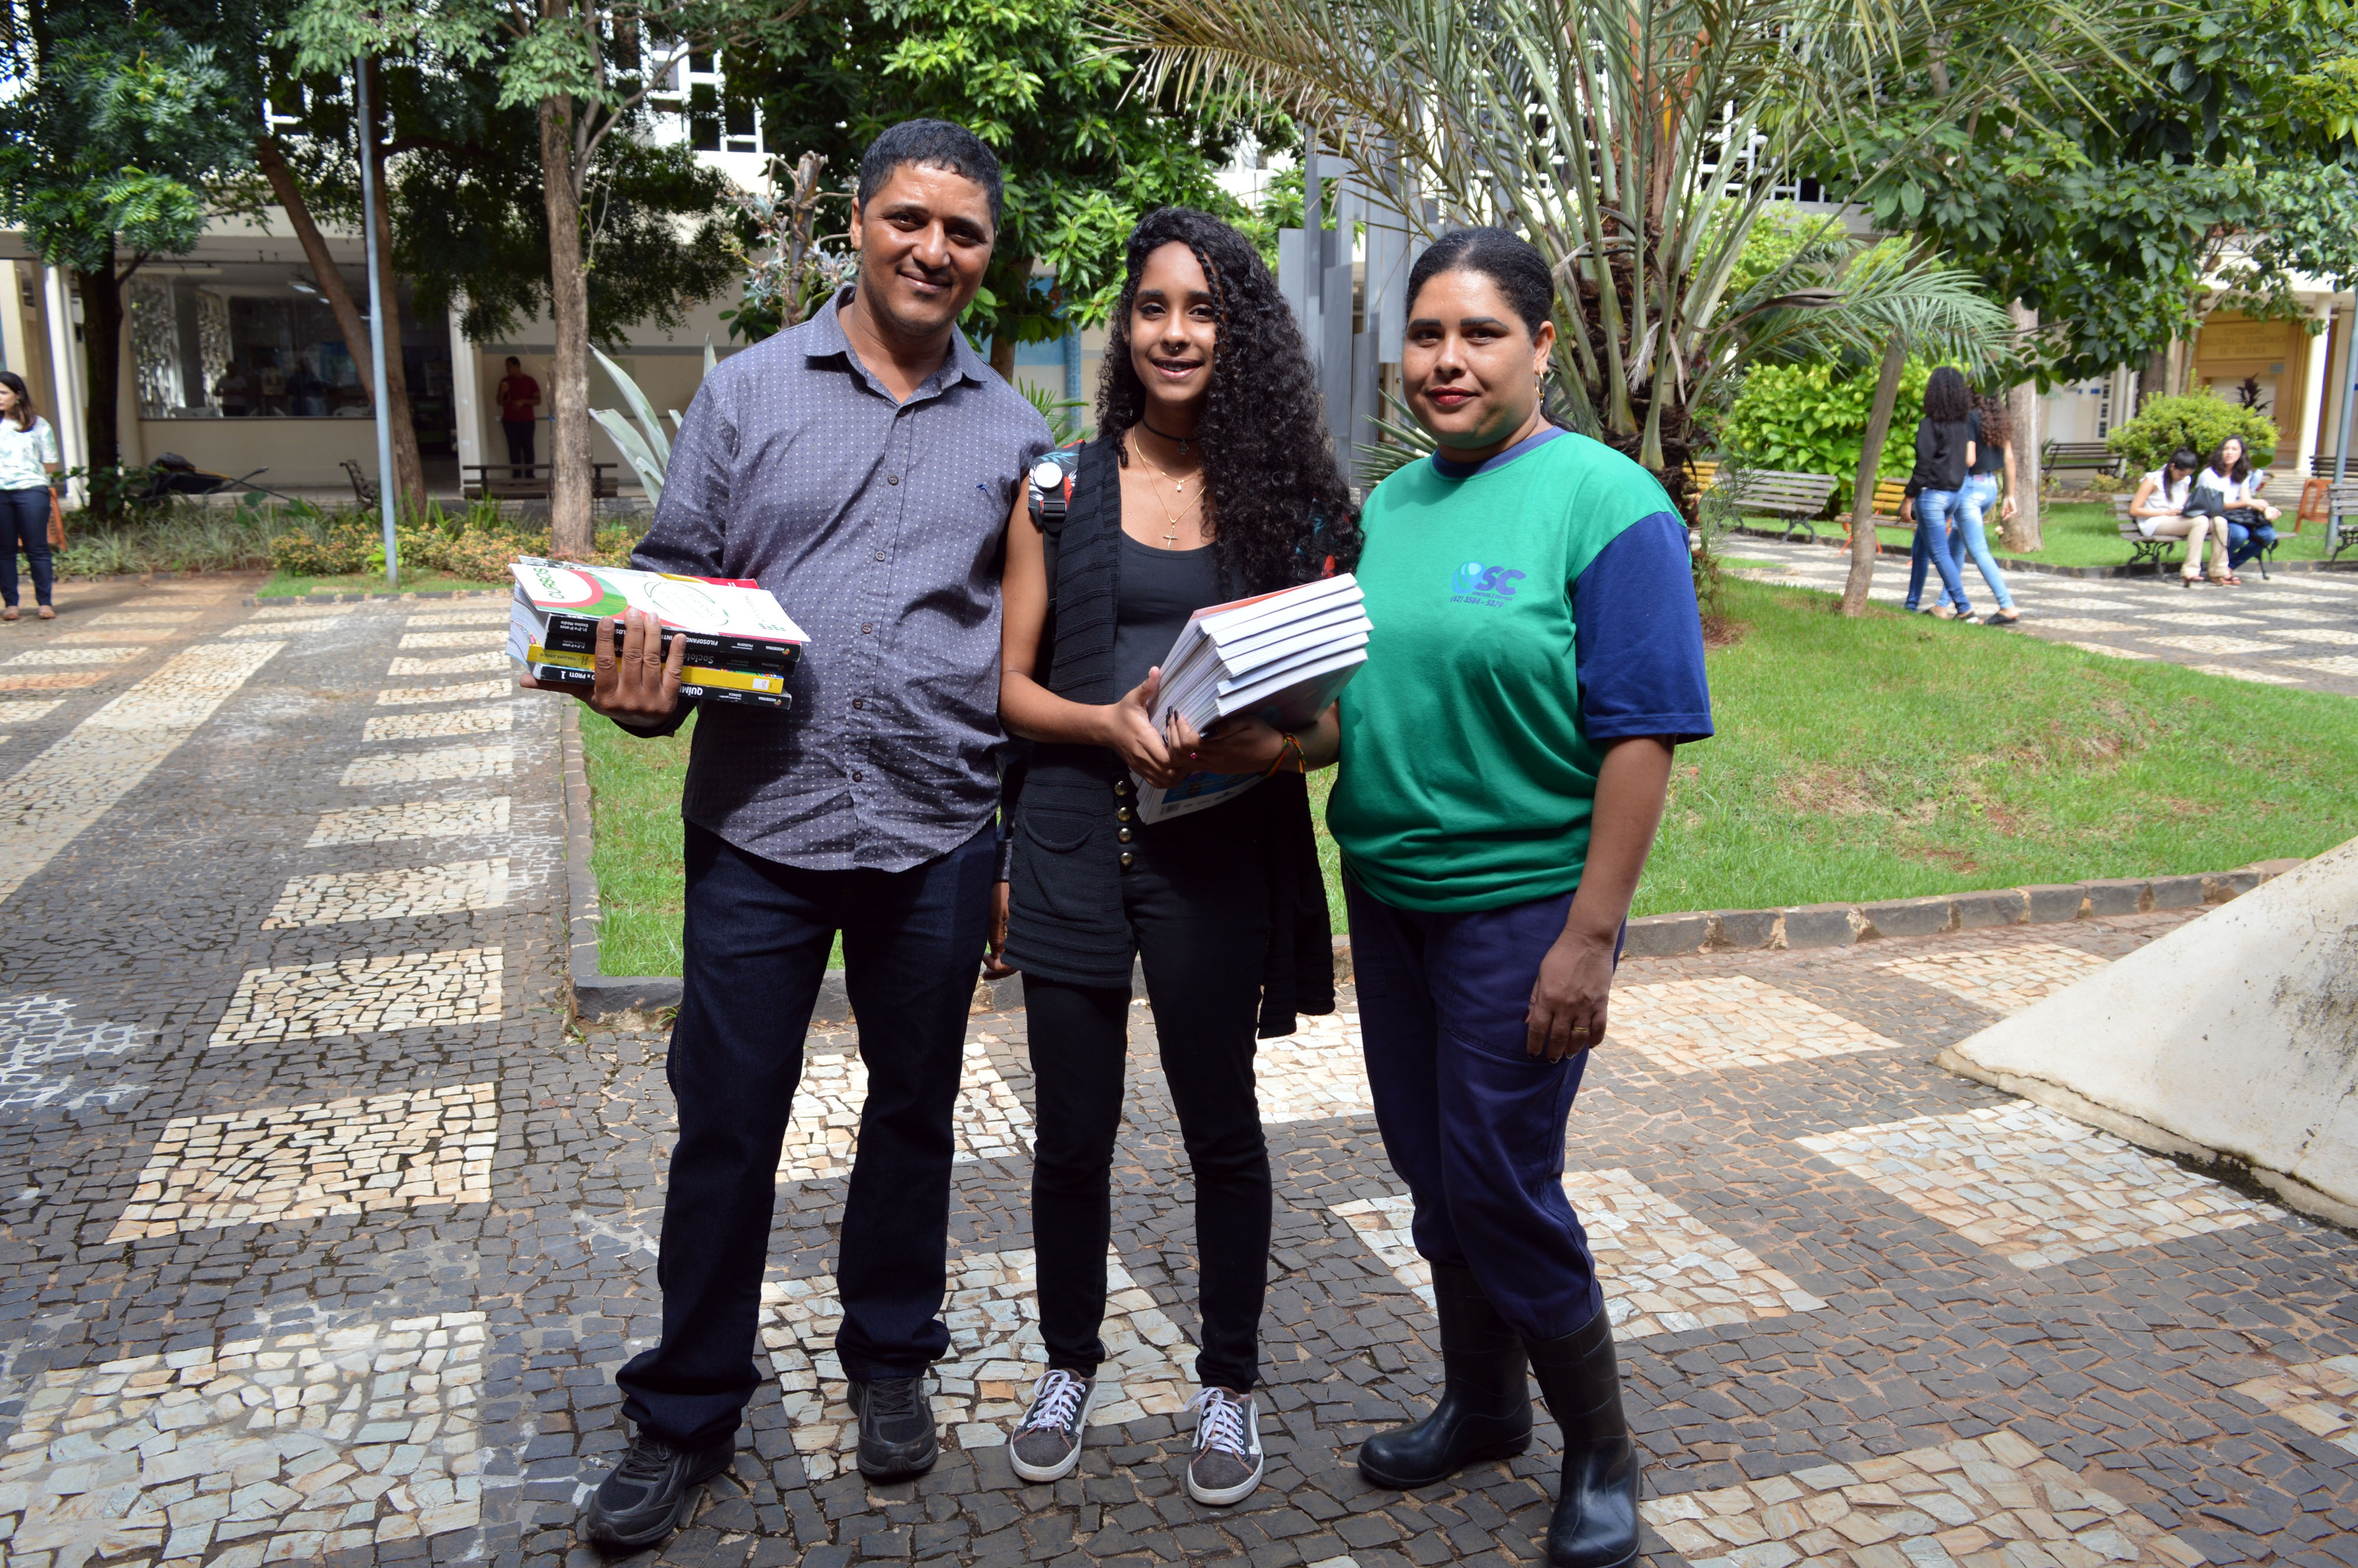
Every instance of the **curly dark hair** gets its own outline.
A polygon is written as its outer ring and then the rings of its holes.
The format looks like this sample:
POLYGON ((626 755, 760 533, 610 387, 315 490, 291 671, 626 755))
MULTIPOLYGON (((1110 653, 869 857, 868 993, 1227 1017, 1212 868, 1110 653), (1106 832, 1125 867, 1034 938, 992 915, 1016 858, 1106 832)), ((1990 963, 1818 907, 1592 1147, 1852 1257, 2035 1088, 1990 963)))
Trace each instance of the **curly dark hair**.
POLYGON ((1254 246, 1234 228, 1197 210, 1166 206, 1144 216, 1126 243, 1126 282, 1111 317, 1102 366, 1098 416, 1098 438, 1112 440, 1126 465, 1126 432, 1143 418, 1146 394, 1131 362, 1129 324, 1144 265, 1152 252, 1173 242, 1189 246, 1209 282, 1217 322, 1211 373, 1199 427, 1216 562, 1232 590, 1259 593, 1324 576, 1330 557, 1337 572, 1352 569, 1360 551, 1359 513, 1330 446, 1317 380, 1294 318, 1254 246))
POLYGON ((1962 372, 1954 366, 1935 367, 1929 377, 1923 399, 1923 418, 1935 423, 1963 423, 1972 411, 1972 394, 1962 372))
POLYGON ((2002 393, 1991 395, 1975 395, 1974 407, 1980 416, 1984 445, 1995 450, 2006 448, 2012 442, 2012 422, 2008 398, 2002 393))

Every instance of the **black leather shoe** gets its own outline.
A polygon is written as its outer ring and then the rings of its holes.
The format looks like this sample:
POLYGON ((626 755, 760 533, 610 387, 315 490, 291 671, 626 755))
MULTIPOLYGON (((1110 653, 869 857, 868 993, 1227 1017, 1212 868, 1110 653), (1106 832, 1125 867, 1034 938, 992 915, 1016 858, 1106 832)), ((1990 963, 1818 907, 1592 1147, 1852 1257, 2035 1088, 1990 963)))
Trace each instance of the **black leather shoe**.
POLYGON ((913 1477, 929 1471, 937 1459, 939 1449, 933 1411, 921 1376, 850 1381, 848 1400, 859 1420, 858 1468, 871 1481, 888 1482, 913 1477))
POLYGON ((1433 1270, 1444 1375, 1444 1392, 1431 1413, 1413 1423, 1379 1433, 1363 1443, 1357 1460, 1363 1476, 1374 1486, 1409 1490, 1437 1483, 1471 1463, 1519 1455, 1530 1445, 1532 1422, 1524 1351, 1520 1338, 1487 1300, 1469 1269, 1436 1264, 1433 1270))
POLYGON ((1606 1314, 1600 1311, 1587 1326, 1551 1342, 1525 1341, 1531 1371, 1563 1433, 1563 1456, 1560 1490, 1545 1541, 1551 1568, 1628 1568, 1639 1554, 1639 1469, 1634 1444, 1624 1418, 1611 1333, 1606 1314))
POLYGON ((636 1436, 622 1460, 594 1492, 583 1512, 580 1535, 590 1545, 613 1552, 635 1551, 658 1544, 684 1524, 693 1509, 698 1487, 730 1468, 735 1450, 735 1435, 701 1450, 682 1449, 643 1433, 636 1436))

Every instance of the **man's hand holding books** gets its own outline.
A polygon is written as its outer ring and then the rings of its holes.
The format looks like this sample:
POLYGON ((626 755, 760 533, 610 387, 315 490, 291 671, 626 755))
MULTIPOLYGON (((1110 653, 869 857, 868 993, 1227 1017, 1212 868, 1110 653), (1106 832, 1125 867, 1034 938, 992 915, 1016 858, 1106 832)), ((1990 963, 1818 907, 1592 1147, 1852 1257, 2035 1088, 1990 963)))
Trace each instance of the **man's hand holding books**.
MULTIPOLYGON (((592 667, 593 683, 587 690, 578 685, 552 686, 546 688, 573 691, 598 713, 626 725, 654 725, 669 720, 678 703, 687 644, 686 636, 672 637, 667 657, 664 651, 658 618, 637 609, 625 609, 621 616, 603 616, 597 624, 592 667)), ((529 673, 520 676, 521 687, 542 689, 543 684, 529 673)))

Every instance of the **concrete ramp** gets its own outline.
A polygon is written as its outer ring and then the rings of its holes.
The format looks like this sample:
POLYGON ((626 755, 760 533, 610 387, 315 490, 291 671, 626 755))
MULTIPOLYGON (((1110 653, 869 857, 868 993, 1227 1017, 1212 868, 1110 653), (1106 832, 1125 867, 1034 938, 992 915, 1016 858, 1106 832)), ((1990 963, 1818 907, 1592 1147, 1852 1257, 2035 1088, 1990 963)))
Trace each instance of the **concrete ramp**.
POLYGON ((2358 1225, 2358 839, 2352 840, 2173 931, 2093 976, 1941 1053, 1939 1065, 2165 1152, 2186 1154, 2248 1172, 2291 1205, 2342 1225, 2358 1225))

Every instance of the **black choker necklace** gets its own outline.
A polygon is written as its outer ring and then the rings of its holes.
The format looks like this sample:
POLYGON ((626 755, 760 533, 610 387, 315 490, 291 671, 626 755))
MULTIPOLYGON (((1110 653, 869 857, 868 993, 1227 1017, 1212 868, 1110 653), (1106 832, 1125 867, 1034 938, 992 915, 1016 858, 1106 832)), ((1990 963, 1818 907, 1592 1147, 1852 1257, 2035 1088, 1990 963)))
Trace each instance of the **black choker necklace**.
POLYGON ((1174 436, 1159 430, 1141 417, 1139 422, 1143 428, 1161 438, 1175 443, 1178 455, 1184 458, 1198 438, 1174 436))

